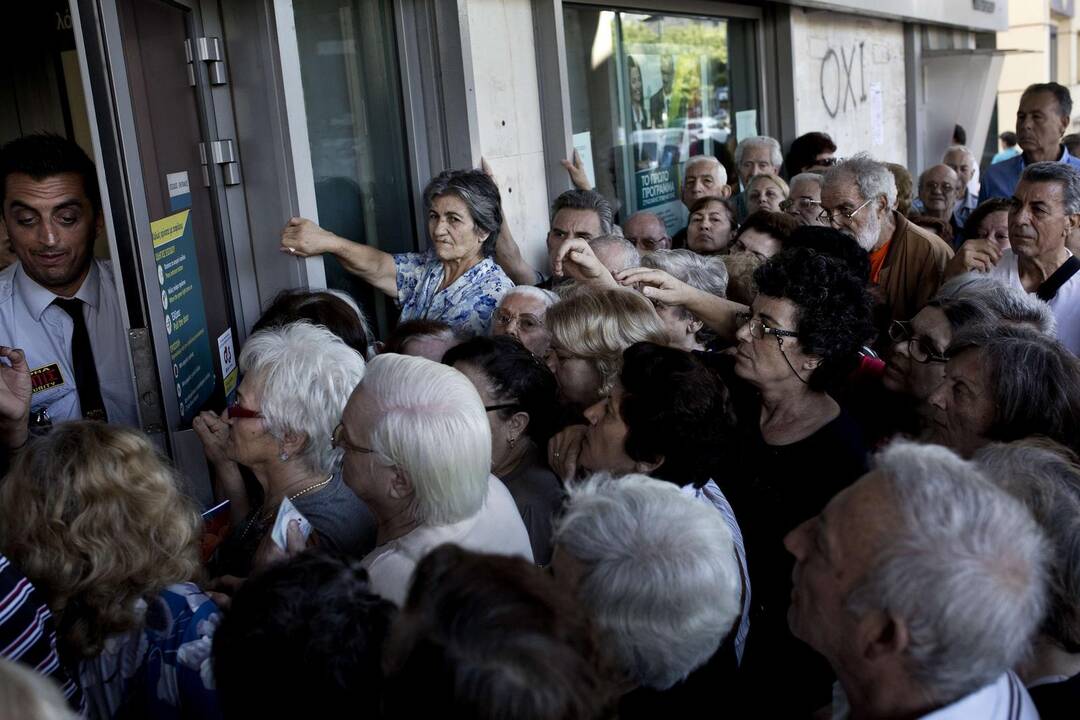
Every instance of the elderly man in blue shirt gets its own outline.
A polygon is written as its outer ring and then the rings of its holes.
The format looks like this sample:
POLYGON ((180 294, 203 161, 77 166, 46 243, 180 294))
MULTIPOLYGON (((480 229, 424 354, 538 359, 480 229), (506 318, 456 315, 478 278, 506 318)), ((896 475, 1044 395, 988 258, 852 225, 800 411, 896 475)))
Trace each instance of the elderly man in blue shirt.
POLYGON ((1057 83, 1051 82, 1030 85, 1021 96, 1016 118, 1016 131, 1021 154, 1007 160, 991 165, 982 181, 979 202, 995 197, 1011 197, 1026 166, 1037 162, 1054 161, 1068 164, 1080 170, 1080 159, 1071 155, 1061 141, 1071 121, 1072 101, 1069 89, 1057 83))

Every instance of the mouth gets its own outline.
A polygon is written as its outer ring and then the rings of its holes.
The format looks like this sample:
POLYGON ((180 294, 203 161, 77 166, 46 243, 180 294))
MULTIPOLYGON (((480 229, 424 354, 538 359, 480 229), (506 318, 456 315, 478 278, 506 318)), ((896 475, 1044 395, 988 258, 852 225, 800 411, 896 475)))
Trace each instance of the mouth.
POLYGON ((62 252, 54 252, 36 253, 35 257, 41 265, 52 266, 60 264, 68 257, 66 252, 60 251, 62 252))

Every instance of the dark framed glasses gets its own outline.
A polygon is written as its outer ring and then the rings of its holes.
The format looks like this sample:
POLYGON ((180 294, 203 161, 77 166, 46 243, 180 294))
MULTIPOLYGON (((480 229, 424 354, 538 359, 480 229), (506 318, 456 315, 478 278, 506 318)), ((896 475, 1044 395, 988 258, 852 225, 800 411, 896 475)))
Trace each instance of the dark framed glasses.
POLYGON ((906 342, 909 356, 917 362, 922 363, 935 362, 944 363, 948 361, 948 357, 937 351, 926 337, 915 335, 912 324, 908 321, 895 320, 889 325, 888 333, 891 340, 895 343, 901 343, 906 342))
POLYGON ((763 322, 760 318, 754 317, 749 313, 743 312, 736 314, 736 321, 739 326, 748 325, 751 336, 757 339, 761 339, 767 335, 771 335, 778 338, 786 337, 797 338, 799 334, 794 331, 774 328, 770 327, 763 322))

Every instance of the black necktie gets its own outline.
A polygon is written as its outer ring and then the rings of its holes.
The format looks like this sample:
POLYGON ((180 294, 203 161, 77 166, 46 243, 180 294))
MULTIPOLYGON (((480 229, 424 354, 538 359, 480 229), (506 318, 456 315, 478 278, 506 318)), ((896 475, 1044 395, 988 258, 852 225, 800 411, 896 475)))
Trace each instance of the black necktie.
POLYGON ((74 325, 71 344, 72 367, 83 418, 94 420, 108 421, 100 389, 96 367, 88 331, 83 313, 83 301, 76 298, 69 299, 57 298, 52 302, 62 309, 72 318, 74 325))

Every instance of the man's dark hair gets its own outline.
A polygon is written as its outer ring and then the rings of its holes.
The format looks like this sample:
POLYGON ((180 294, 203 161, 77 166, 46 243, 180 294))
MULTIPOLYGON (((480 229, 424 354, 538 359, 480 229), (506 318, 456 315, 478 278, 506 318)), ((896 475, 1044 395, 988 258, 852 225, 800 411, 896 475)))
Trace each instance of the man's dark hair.
POLYGON ((552 205, 550 219, 554 220, 555 215, 561 210, 565 209, 576 210, 588 210, 596 213, 599 220, 601 235, 608 235, 612 233, 614 221, 614 214, 611 206, 605 198, 599 192, 592 190, 571 189, 562 193, 557 197, 552 205))
POLYGON ((1062 117, 1071 117, 1072 105, 1072 101, 1071 94, 1067 87, 1055 82, 1049 82, 1045 83, 1038 83, 1030 85, 1024 90, 1023 95, 1026 95, 1038 92, 1046 92, 1053 95, 1059 107, 1059 112, 1062 117))
POLYGON ((936 235, 947 243, 953 246, 953 232, 950 222, 937 217, 924 214, 915 214, 908 217, 909 222, 930 232, 936 235))
POLYGON ((85 194, 96 214, 102 209, 95 165, 79 145, 68 139, 52 133, 35 133, 11 140, 0 148, 0 215, 2 215, 6 194, 6 184, 9 174, 26 174, 36 181, 64 173, 75 173, 81 177, 85 194))
POLYGON ((458 333, 447 323, 443 321, 425 318, 416 318, 399 323, 393 331, 389 334, 381 351, 383 353, 401 353, 410 340, 420 337, 435 337, 448 334, 458 337, 458 333))
POLYGON ((1008 212, 1011 206, 1011 199, 1000 197, 995 197, 987 200, 979 204, 971 213, 965 222, 963 230, 965 239, 970 239, 976 237, 979 225, 990 215, 996 212, 1008 212))
POLYGON ((999 134, 999 139, 1005 143, 1009 147, 1016 147, 1018 140, 1016 133, 1012 131, 1006 131, 999 134))
POLYGON ((824 152, 836 152, 837 148, 836 144, 828 134, 823 132, 811 132, 800 136, 791 143, 784 164, 785 171, 789 180, 803 171, 804 168, 813 166, 818 155, 824 152))
POLYGON ((476 336, 448 350, 443 358, 443 363, 450 366, 460 363, 471 364, 483 373, 490 383, 493 391, 500 398, 499 402, 513 402, 517 406, 498 411, 503 417, 509 417, 516 412, 525 412, 530 416, 526 434, 542 449, 555 431, 560 409, 556 399, 557 385, 554 375, 546 365, 514 337, 504 335, 495 337, 476 336))
POLYGON ((966 131, 960 124, 955 124, 952 139, 952 143, 958 145, 967 145, 967 138, 966 131))
POLYGON ((272 567, 246 581, 235 596, 231 608, 216 633, 213 644, 214 673, 224 717, 336 717, 346 710, 377 717, 381 692, 381 654, 395 614, 394 605, 372 593, 367 574, 357 559, 314 549, 272 567))
POLYGON ((628 430, 623 447, 628 456, 638 462, 653 463, 663 458, 663 463, 650 474, 655 478, 669 481, 681 486, 690 483, 699 488, 713 478, 733 452, 735 417, 728 389, 720 378, 690 353, 648 342, 632 344, 624 353, 620 380, 624 391, 620 412, 628 430))
POLYGON ((382 717, 390 720, 435 717, 537 720, 589 720, 608 716, 613 697, 611 683, 600 669, 594 635, 584 611, 541 570, 521 558, 473 553, 448 543, 433 550, 417 565, 406 602, 386 654, 386 676, 382 717))
POLYGON ((786 242, 793 232, 800 227, 798 221, 790 214, 783 212, 774 212, 766 210, 759 210, 750 214, 737 230, 732 238, 732 242, 736 241, 745 231, 754 230, 769 235, 782 243, 786 242))
POLYGON ((372 340, 367 325, 345 301, 328 292, 293 290, 285 290, 278 294, 252 327, 253 333, 266 328, 278 327, 305 320, 315 325, 322 325, 367 359, 369 346, 372 340))
POLYGON ((871 297, 863 280, 853 274, 842 260, 806 247, 794 247, 777 254, 754 272, 754 279, 760 295, 788 299, 797 307, 798 340, 804 352, 821 357, 821 362, 806 381, 812 390, 825 390, 835 380, 850 373, 857 364, 859 350, 874 334, 871 297))

